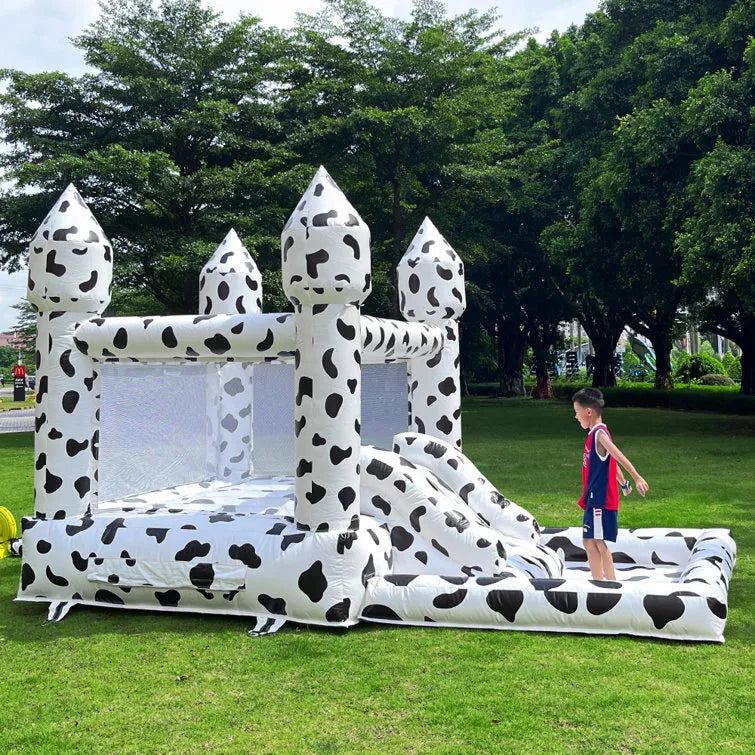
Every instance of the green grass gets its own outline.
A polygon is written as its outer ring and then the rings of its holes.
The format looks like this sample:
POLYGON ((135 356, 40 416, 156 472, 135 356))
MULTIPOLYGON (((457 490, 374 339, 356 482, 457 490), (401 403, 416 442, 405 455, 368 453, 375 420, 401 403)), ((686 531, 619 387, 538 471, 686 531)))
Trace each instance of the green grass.
POLYGON ((11 409, 34 408, 35 404, 35 398, 27 398, 24 402, 14 401, 8 397, 0 399, 0 412, 7 411, 11 409))
MULTIPOLYGON (((345 632, 288 625, 275 636, 253 640, 245 636, 249 621, 226 617, 124 611, 76 607, 62 623, 47 624, 43 605, 12 602, 21 568, 18 559, 0 560, 0 738, 4 752, 201 752, 232 753, 299 752, 323 753, 634 752, 683 753, 752 752, 755 735, 752 713, 755 563, 752 518, 755 418, 649 409, 613 409, 605 415, 616 441, 651 484, 647 500, 633 496, 622 503, 621 526, 730 527, 739 546, 725 645, 689 644, 626 637, 385 627, 363 624, 345 632)), ((465 451, 505 494, 531 510, 543 525, 578 525, 579 466, 584 434, 563 402, 473 399, 464 404, 465 451)), ((31 512, 32 435, 0 435, 0 501, 18 516, 31 512)))

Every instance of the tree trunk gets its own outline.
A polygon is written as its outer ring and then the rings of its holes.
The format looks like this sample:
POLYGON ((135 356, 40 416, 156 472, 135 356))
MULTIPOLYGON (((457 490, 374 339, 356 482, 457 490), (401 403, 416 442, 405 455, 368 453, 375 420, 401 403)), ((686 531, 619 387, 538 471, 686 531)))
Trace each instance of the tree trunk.
POLYGON ((400 196, 400 186, 398 178, 391 179, 392 193, 392 230, 393 236, 394 258, 397 262, 402 257, 403 253, 401 246, 403 227, 400 196))
POLYGON ((549 399, 553 397, 550 377, 548 371, 548 357, 549 349, 536 346, 534 348, 535 355, 536 375, 537 385, 535 395, 536 399, 549 399))
POLYGON ((650 339, 654 347, 656 364, 655 385, 655 389, 666 390, 670 390, 674 388, 670 356, 672 341, 669 331, 657 332, 650 333, 650 339))
POLYGON ((740 389, 740 393, 751 395, 755 392, 755 348, 751 347, 752 341, 746 346, 740 344, 741 349, 740 362, 742 371, 742 375, 740 389))
POLYGON ((499 317, 497 322, 498 326, 498 337, 497 341, 498 353, 499 387, 498 396, 521 396, 525 394, 523 372, 523 364, 526 347, 526 342, 520 329, 517 324, 508 323, 504 319, 499 317))
POLYGON ((612 387, 616 385, 616 379, 614 359, 614 351, 618 338, 614 339, 609 338, 598 340, 592 339, 592 343, 595 351, 594 357, 592 381, 592 386, 596 388, 605 387, 612 387))
POLYGON ((595 352, 594 356, 592 382, 593 387, 612 387, 616 385, 615 367, 613 357, 616 345, 624 328, 624 319, 616 314, 600 308, 596 302, 591 308, 584 307, 584 315, 582 323, 589 336, 595 352))

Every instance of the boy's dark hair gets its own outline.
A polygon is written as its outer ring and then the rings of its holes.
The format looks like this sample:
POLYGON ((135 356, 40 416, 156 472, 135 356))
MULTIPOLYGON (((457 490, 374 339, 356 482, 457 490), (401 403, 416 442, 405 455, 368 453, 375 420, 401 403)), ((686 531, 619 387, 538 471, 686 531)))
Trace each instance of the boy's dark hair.
POLYGON ((573 395, 572 400, 573 403, 577 403, 581 406, 587 408, 591 408, 601 412, 605 404, 602 392, 598 389, 589 387, 581 389, 573 395))

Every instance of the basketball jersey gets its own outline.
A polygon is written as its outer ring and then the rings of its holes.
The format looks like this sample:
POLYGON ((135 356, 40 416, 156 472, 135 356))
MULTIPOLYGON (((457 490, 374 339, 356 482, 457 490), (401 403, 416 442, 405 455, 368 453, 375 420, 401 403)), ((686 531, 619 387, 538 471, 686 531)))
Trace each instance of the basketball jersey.
POLYGON ((603 431, 610 440, 611 436, 605 424, 599 422, 588 434, 583 453, 582 475, 583 489, 578 505, 583 509, 587 507, 604 508, 608 510, 619 510, 619 495, 617 478, 617 462, 610 453, 604 460, 597 451, 597 435, 599 430, 603 431))

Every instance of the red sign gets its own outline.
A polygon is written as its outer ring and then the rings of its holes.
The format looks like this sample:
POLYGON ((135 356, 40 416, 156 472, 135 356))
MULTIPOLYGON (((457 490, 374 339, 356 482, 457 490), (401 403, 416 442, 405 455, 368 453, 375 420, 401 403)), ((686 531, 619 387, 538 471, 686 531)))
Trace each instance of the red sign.
POLYGON ((13 368, 13 378, 24 378, 26 375, 26 365, 15 365, 13 368))

